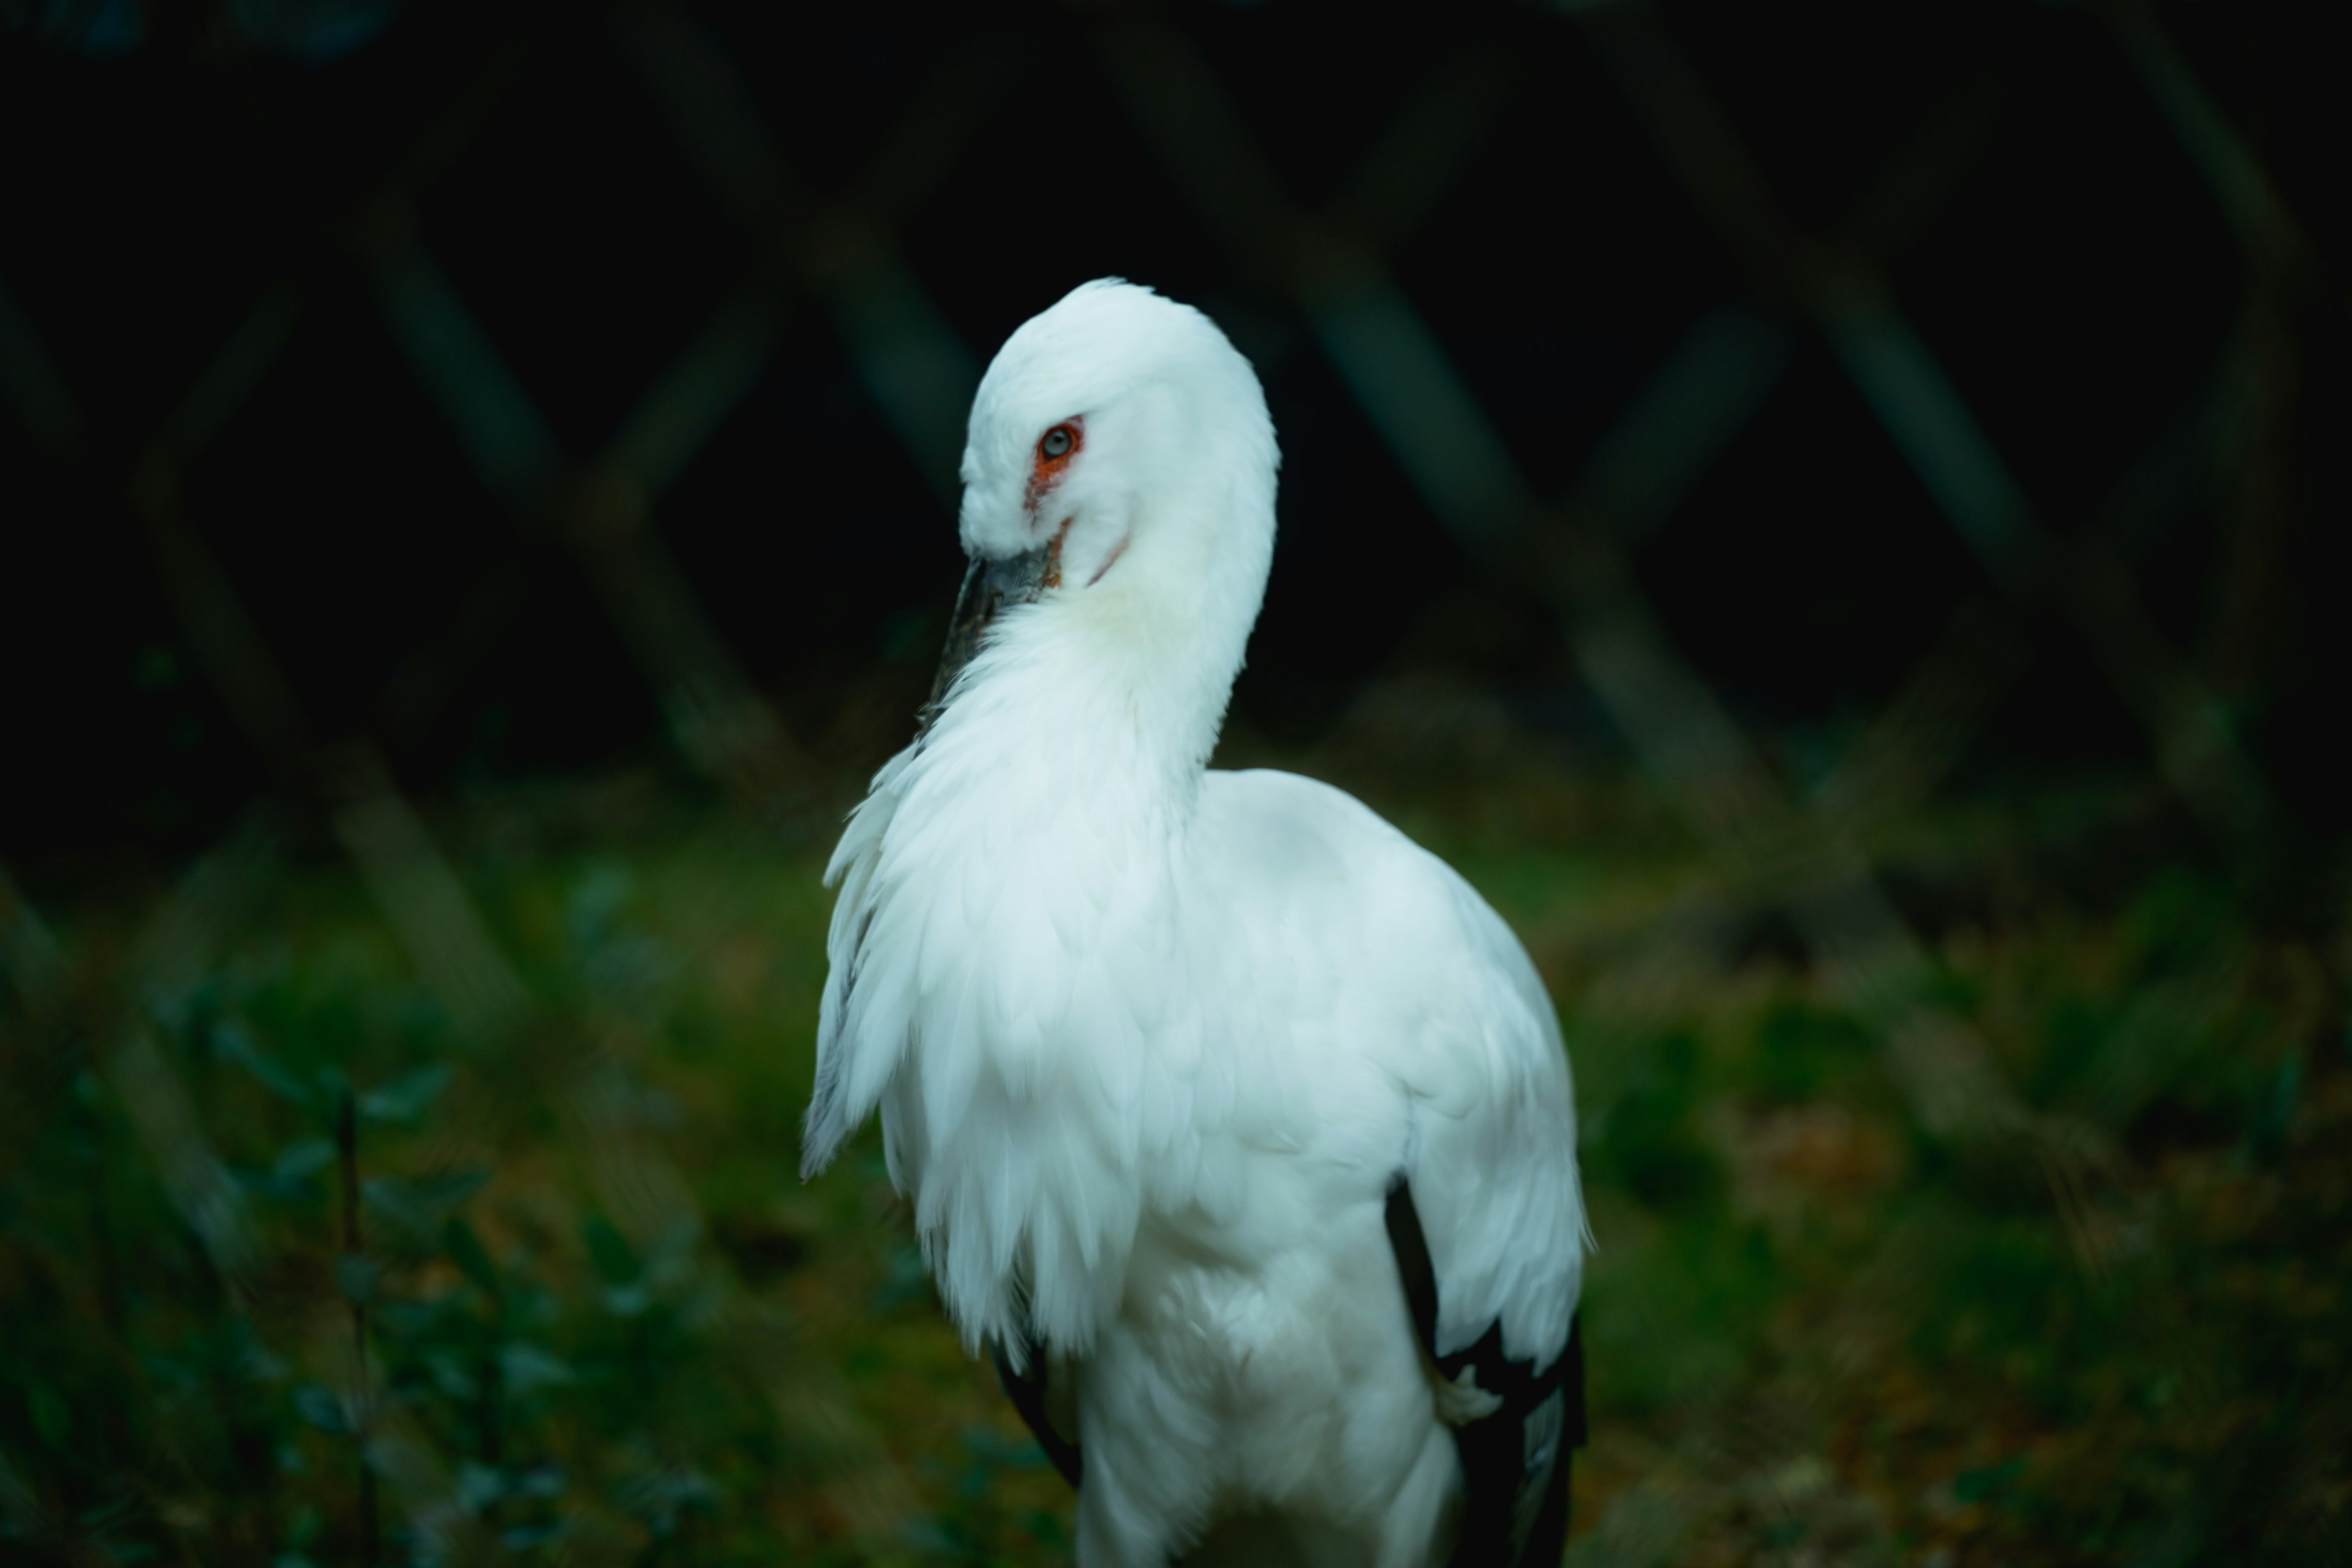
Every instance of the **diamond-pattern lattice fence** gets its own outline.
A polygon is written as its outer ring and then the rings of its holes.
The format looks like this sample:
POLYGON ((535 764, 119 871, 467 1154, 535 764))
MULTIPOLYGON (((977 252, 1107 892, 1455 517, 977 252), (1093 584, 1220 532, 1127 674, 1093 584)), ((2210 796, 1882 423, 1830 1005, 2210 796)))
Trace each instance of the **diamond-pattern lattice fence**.
MULTIPOLYGON (((1705 963, 1725 908, 1782 907, 1823 974, 1878 1031, 1911 1111, 1936 1138, 2029 1148, 2094 1268, 2099 1137, 2023 1107, 1968 1025, 1938 1005, 1921 948, 1871 865, 1868 827, 1931 794, 1967 755, 2055 623, 2073 626, 2145 731, 2147 763, 2226 845, 2255 845, 2278 808, 2211 684, 2143 604, 2134 554, 2188 499, 2244 461, 2278 323, 2316 276, 2310 245, 2250 150, 2144 6, 2116 0, 2099 14, 2246 256, 2243 315, 2200 392, 2093 515, 2054 526, 1888 278, 1985 153, 2000 96, 1964 80, 1834 225, 1792 218, 1711 80, 1648 7, 1579 5, 1539 25, 1574 36, 1654 155, 1660 178, 1710 229, 1738 281, 1688 303, 1688 323, 1562 489, 1538 481, 1431 320, 1402 262, 1469 171, 1514 95, 1561 91, 1499 37, 1467 36, 1431 68, 1321 201, 1291 189, 1201 41, 1227 22, 1115 12, 1055 14, 1051 48, 981 47, 947 59, 856 167, 803 169, 735 59, 689 8, 623 2, 595 23, 748 257, 739 278, 593 450, 561 437, 531 377, 437 253, 426 206, 530 69, 526 42, 499 38, 385 171, 275 274, 253 277, 251 303, 152 434, 95 427, 71 356, 47 342, 37 299, 0 292, 0 380, 27 442, 139 539, 189 648, 277 786, 224 844, 199 859, 121 965, 140 1008, 78 1022, 175 1202, 234 1291, 257 1290, 269 1266, 141 1007, 163 1012, 283 854, 285 806, 319 810, 458 1034, 480 1042, 528 1026, 540 1007, 397 781, 400 753, 433 727, 510 626, 525 595, 525 551, 550 543, 569 558, 650 689, 680 756, 762 820, 801 823, 831 800, 813 744, 764 694, 664 534, 664 506, 775 363, 827 333, 942 519, 952 505, 962 417, 989 343, 968 341, 903 242, 995 115, 1018 95, 1052 93, 1073 104, 1073 133, 1126 137, 1249 311, 1312 344, 1426 513, 1471 563, 1519 583, 1549 611, 1582 682, 1651 777, 1712 847, 1719 885, 1665 911, 1644 939, 1654 964, 1705 963), (1825 350, 1980 573, 1972 598, 1815 789, 1792 790, 1647 601, 1633 560, 1777 395, 1809 345, 1825 350), (318 717, 226 563, 202 475, 206 454, 274 377, 305 314, 355 279, 477 481, 515 530, 402 666, 364 725, 318 717)), ((625 1052, 592 1048, 564 1091, 564 1125, 639 1247, 711 1274, 692 1196, 638 1125, 625 1052)), ((452 1490, 452 1466, 368 1390, 365 1362, 332 1323, 280 1350, 330 1368, 412 1529, 458 1556, 496 1555, 452 1490)), ((864 1459, 846 1512, 880 1539, 908 1496, 836 1391, 775 1395, 864 1459)), ((13 886, 0 885, 12 978, 35 1019, 64 1019, 77 1007, 65 961, 13 886)), ((740 1303, 718 1309, 747 1369, 774 1363, 772 1331, 740 1303)), ((762 501, 761 527, 814 531, 787 484, 762 501)), ((1083 203, 1046 189, 1037 222, 1083 222, 1083 203)), ((1512 245, 1591 244, 1533 218, 1512 245)), ((1574 149, 1560 148, 1562 190, 1524 192, 1529 209, 1563 206, 1574 149)))

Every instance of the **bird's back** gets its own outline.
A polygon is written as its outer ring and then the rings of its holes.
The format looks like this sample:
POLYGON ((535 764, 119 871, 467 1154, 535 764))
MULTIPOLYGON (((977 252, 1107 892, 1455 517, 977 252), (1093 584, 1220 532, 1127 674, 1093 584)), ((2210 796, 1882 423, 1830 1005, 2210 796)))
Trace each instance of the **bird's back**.
POLYGON ((1558 1355, 1575 1297, 1581 1249, 1568 1077, 1548 1002, 1517 941, 1456 874, 1342 792, 1288 773, 1209 773, 1185 849, 1180 934, 1193 983, 1214 991, 1228 1057, 1198 1068, 1238 1076, 1231 1115, 1199 1128, 1185 1154, 1236 1180, 1225 1203, 1188 1203, 1175 1182, 1143 1213, 1118 1318, 1078 1377, 1114 1481, 1086 1512, 1201 1519, 1210 1538, 1321 1542, 1345 1560, 1413 1563, 1458 1480, 1382 1220, 1390 1185, 1410 1172, 1456 1333, 1465 1345, 1499 1319, 1531 1360, 1558 1355))

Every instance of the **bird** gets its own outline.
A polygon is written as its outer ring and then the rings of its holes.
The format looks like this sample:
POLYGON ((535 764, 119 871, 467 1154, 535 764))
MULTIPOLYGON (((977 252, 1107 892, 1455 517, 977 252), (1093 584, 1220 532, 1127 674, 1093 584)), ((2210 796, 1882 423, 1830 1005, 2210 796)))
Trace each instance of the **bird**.
POLYGON ((1118 278, 1084 283, 1009 335, 976 389, 961 467, 960 541, 969 561, 937 680, 910 744, 879 769, 825 870, 836 890, 801 1173, 813 1178, 878 1108, 888 1177, 904 1196, 940 1300, 971 1353, 991 1355, 1016 1407, 1077 1491, 1076 1552, 1082 1568, 1256 1563, 1404 1567, 1558 1563, 1567 1525, 1569 1449, 1583 1441, 1582 1346, 1575 1324, 1590 1236, 1578 1168, 1572 1078, 1555 1009, 1524 946, 1465 879, 1342 790, 1286 772, 1208 767, 1270 576, 1280 453, 1264 390, 1250 363, 1202 311, 1118 278))

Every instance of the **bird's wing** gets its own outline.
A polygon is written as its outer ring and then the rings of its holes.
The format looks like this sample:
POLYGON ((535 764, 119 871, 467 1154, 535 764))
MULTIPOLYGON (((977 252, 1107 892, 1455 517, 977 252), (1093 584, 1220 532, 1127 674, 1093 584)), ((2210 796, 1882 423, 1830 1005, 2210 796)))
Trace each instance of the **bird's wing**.
POLYGON ((1248 1070, 1260 1101, 1294 1100, 1320 1121, 1318 1157, 1374 1166, 1372 1197, 1393 1174, 1407 1176, 1427 1240, 1438 1296, 1433 1353, 1451 1358, 1493 1333, 1506 1357, 1547 1369, 1564 1351, 1581 1280, 1585 1225, 1576 1159, 1572 1083, 1555 1011, 1532 963, 1510 928, 1460 875, 1342 791, 1285 773, 1210 773, 1191 850, 1203 878, 1189 890, 1213 930, 1194 944, 1220 955, 1213 985, 1234 1005, 1236 1029, 1272 1017, 1287 1031, 1250 1047, 1248 1070))
POLYGON ((821 1002, 814 1084, 804 1124, 801 1174, 805 1181, 825 1166, 855 1126, 869 1112, 898 1060, 904 1028, 868 1030, 877 1039, 856 1061, 855 1032, 847 1028, 866 966, 867 943, 879 909, 876 871, 884 843, 901 800, 905 775, 920 747, 919 741, 888 762, 877 776, 865 801, 854 812, 826 869, 825 882, 839 888, 828 937, 829 972, 821 1002))
POLYGON ((1505 1358, 1545 1369, 1564 1351, 1580 1284, 1587 1231, 1576 1158, 1572 1084, 1556 1015, 1532 963, 1510 929, 1458 874, 1423 854, 1432 903, 1442 894, 1447 909, 1423 940, 1439 948, 1444 976, 1436 1001, 1391 1060, 1412 1100, 1412 1122, 1402 1170, 1427 1236, 1438 1294, 1433 1348, 1440 1359, 1456 1357, 1492 1335, 1505 1358))
POLYGON ((1440 1409, 1454 1426, 1466 1485, 1454 1568, 1557 1562, 1566 1535, 1570 1451, 1585 1440, 1581 1353, 1574 1322, 1587 1233, 1575 1158, 1572 1090, 1555 1014, 1525 951, 1497 915, 1451 868, 1439 868, 1454 912, 1459 990, 1403 1065, 1414 1108, 1406 1156, 1389 1190, 1385 1219, 1413 1321, 1440 1387, 1440 1409))
POLYGON ((1004 1391, 1053 1466, 1074 1489, 1082 1484, 1083 1464, 1079 1447, 1072 1433, 1076 1424, 1069 1395, 1066 1367, 1058 1379, 1054 1375, 1055 1360, 1033 1341, 1013 1348, 1000 1341, 991 1344, 991 1356, 1004 1391))
POLYGON ((1573 1319, 1564 1352, 1545 1368, 1505 1357, 1499 1346, 1499 1323, 1471 1348, 1443 1358, 1434 1352, 1439 1292, 1409 1180, 1400 1176, 1388 1193, 1385 1219, 1416 1331, 1433 1369, 1441 1411, 1452 1426, 1464 1474, 1465 1492, 1451 1568, 1512 1568, 1559 1561, 1568 1530, 1571 1452, 1586 1441, 1581 1342, 1573 1319))
POLYGON ((1239 952, 1281 954, 1297 1019, 1328 1018, 1339 1057, 1322 1058, 1310 1031, 1260 1061, 1293 1059, 1310 1075, 1303 1093, 1320 1100, 1315 1080, 1357 1082, 1363 1068, 1393 1089, 1400 1118, 1391 1123, 1359 1093, 1324 1101, 1331 1137, 1378 1165, 1366 1173, 1387 1187, 1387 1226, 1415 1327, 1434 1374, 1438 1412, 1454 1429, 1467 1484, 1457 1565, 1504 1565, 1556 1556, 1565 1521, 1566 1449, 1582 1439, 1581 1374, 1572 1331, 1587 1235, 1576 1161, 1572 1084, 1554 1009, 1532 963, 1508 926, 1459 875, 1343 793, 1283 773, 1213 774, 1211 815, 1230 879, 1217 912, 1241 923, 1239 952), (1307 976, 1327 972, 1334 984, 1318 996, 1307 976), (1394 1143, 1366 1142, 1387 1127, 1394 1143))

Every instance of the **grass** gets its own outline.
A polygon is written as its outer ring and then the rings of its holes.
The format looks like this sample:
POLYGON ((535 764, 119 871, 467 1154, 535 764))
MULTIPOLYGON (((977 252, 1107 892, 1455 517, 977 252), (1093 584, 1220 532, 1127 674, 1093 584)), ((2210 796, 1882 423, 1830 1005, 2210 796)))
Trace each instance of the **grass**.
MULTIPOLYGON (((463 1027, 450 967, 414 964, 365 882, 323 845, 232 851, 168 897, 88 896, 9 927, 14 985, 0 990, 0 1554, 119 1563, 398 1563, 495 1557, 591 1563, 1067 1562, 1071 1500, 940 1315, 870 1131, 817 1184, 794 1180, 828 900, 816 884, 824 847, 665 786, 626 782, 487 797, 434 824, 525 1003, 463 1027)), ((1463 778, 1349 773, 1324 762, 1465 870, 1524 934, 1559 999, 1576 1068, 1596 1254, 1585 1300, 1594 1443, 1579 1460, 1575 1563, 2311 1562, 2352 1552, 2352 1414, 2343 1330, 2352 1274, 2352 1077, 2333 954, 2258 923, 2222 871, 2142 846, 2161 809, 2124 788, 2012 793, 1885 825, 1873 849, 1927 944, 1934 1005, 1974 1032, 2033 1118, 2028 1130, 1938 1140, 1908 1113, 1878 1030, 1817 976, 1775 919, 1724 894, 1706 855, 1638 787, 1522 762, 1463 778)))

